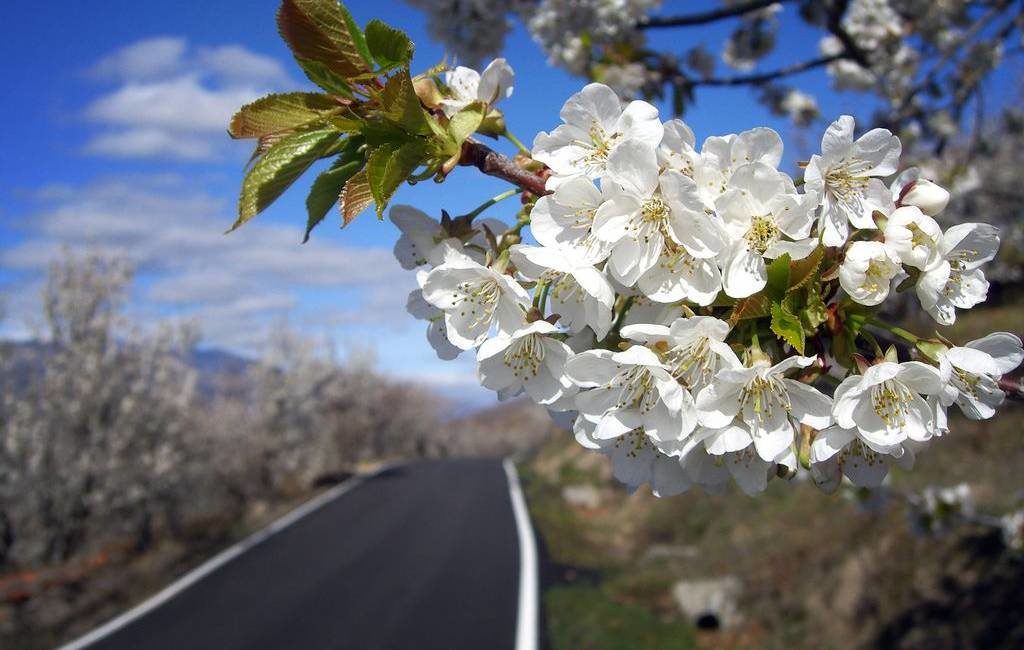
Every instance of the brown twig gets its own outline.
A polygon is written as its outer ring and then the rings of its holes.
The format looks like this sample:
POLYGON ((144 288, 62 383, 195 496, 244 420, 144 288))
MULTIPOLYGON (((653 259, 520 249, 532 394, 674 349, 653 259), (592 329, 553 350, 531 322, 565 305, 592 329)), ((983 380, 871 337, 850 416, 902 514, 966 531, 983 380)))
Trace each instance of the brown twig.
POLYGON ((466 166, 474 166, 485 174, 505 180, 517 186, 538 196, 542 196, 549 193, 545 188, 545 180, 540 176, 524 169, 515 164, 512 160, 481 143, 472 139, 468 139, 463 143, 459 165, 466 166))
POLYGON ((641 21, 637 26, 639 30, 701 25, 733 17, 742 16, 768 7, 777 3, 792 2, 797 0, 749 0, 749 1, 718 9, 705 12, 684 15, 666 16, 652 16, 641 21))

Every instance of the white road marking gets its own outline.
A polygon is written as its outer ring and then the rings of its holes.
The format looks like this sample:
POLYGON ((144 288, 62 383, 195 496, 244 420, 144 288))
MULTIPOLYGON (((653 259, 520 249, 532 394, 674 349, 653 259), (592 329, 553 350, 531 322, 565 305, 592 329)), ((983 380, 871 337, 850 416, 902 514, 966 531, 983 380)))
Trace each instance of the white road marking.
POLYGON ((538 563, 535 537, 526 506, 519 479, 514 463, 509 457, 503 460, 503 466, 508 479, 510 498, 517 529, 520 555, 519 590, 515 650, 538 650, 538 563))
POLYGON ((172 583, 156 594, 143 602, 83 636, 62 646, 57 650, 81 650, 99 641, 158 607, 227 563, 289 526, 358 486, 365 481, 397 465, 384 465, 370 474, 353 477, 333 487, 289 512, 269 525, 226 549, 172 583))

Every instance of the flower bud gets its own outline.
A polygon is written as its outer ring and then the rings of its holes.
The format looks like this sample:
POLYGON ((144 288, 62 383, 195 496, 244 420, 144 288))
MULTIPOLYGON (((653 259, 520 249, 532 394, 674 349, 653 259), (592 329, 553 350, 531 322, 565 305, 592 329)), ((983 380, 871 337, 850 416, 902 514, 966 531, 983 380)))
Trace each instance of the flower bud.
POLYGON ((903 191, 900 201, 900 206, 917 206, 925 215, 934 216, 942 212, 950 200, 950 193, 945 189, 926 179, 920 178, 910 183, 903 191))

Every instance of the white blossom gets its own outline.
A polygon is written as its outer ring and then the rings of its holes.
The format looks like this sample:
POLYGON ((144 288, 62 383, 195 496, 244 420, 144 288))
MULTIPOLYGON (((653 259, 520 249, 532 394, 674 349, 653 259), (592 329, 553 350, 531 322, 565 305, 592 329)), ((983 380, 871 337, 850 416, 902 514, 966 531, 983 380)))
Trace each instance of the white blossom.
POLYGON ((980 267, 995 256, 999 245, 998 229, 987 224, 973 223, 964 223, 948 228, 938 245, 940 261, 921 274, 916 285, 916 292, 922 306, 941 325, 952 325, 956 318, 955 308, 968 309, 984 301, 987 297, 988 283, 980 267))
POLYGON ((831 400, 811 386, 784 376, 789 370, 810 366, 816 362, 816 357, 792 356, 774 365, 762 359, 747 367, 721 369, 711 384, 700 391, 695 400, 700 424, 727 438, 729 452, 743 449, 746 445, 738 446, 745 437, 755 445, 758 455, 765 461, 772 462, 793 443, 796 423, 805 424, 820 429, 831 424, 831 400))
POLYGON ((731 177, 729 189, 714 203, 731 241, 724 264, 724 288, 727 295, 736 298, 747 297, 761 290, 767 282, 766 258, 772 259, 788 253, 792 259, 803 259, 817 247, 817 240, 809 237, 813 222, 813 212, 817 204, 817 197, 814 193, 798 195, 790 178, 764 163, 756 162, 740 166, 731 177))
POLYGON ((444 312, 447 335, 452 344, 461 349, 467 349, 482 344, 492 327, 496 326, 499 332, 510 334, 520 329, 524 321, 525 311, 530 305, 530 295, 511 277, 494 271, 465 256, 457 255, 450 257, 428 274, 423 285, 423 295, 426 301, 444 312))
POLYGON ((702 145, 699 162, 694 171, 694 177, 701 197, 709 209, 714 208, 716 199, 727 190, 734 171, 743 165, 751 163, 762 163, 773 168, 777 168, 781 160, 783 152, 783 143, 777 132, 769 128, 759 127, 737 134, 708 137, 702 145))
POLYGON ((427 339, 440 360, 451 360, 455 358, 461 353, 462 349, 452 344, 448 338, 445 323, 444 312, 426 301, 423 296, 422 288, 428 274, 426 270, 419 270, 416 275, 417 282, 420 288, 411 291, 408 297, 406 308, 408 313, 417 319, 428 321, 427 339))
POLYGON ((568 180, 558 186, 553 193, 540 198, 531 212, 531 232, 540 244, 553 248, 572 248, 593 265, 607 259, 614 244, 595 237, 592 228, 595 214, 604 201, 603 195, 590 179, 577 177, 568 180))
POLYGON ((575 439, 585 448, 598 451, 610 459, 614 477, 625 485, 631 491, 644 484, 649 484, 654 495, 660 497, 676 495, 685 492, 691 485, 690 478, 677 458, 665 454, 658 448, 666 444, 653 439, 640 427, 614 438, 606 439, 594 437, 596 423, 583 417, 578 417, 574 425, 575 439))
POLYGON ((936 368, 917 361, 898 363, 886 361, 869 367, 860 375, 852 375, 843 380, 835 391, 833 413, 836 425, 844 429, 857 429, 859 437, 876 449, 890 449, 908 440, 922 442, 931 438, 936 432, 934 413, 923 396, 939 394, 948 376, 944 377, 936 368))
POLYGON ((742 364, 725 340, 730 330, 729 324, 719 319, 705 316, 694 316, 687 318, 678 318, 669 326, 653 324, 634 324, 622 328, 621 335, 626 338, 659 350, 663 362, 670 373, 683 388, 694 394, 710 384, 721 368, 741 368, 742 364))
POLYGON ((822 139, 821 154, 812 156, 805 171, 806 190, 816 192, 822 202, 819 230, 827 246, 840 246, 846 241, 850 226, 863 229, 875 228, 872 212, 876 210, 886 210, 890 202, 889 192, 879 178, 893 174, 896 170, 901 150, 899 139, 886 129, 873 129, 854 141, 854 119, 850 116, 842 116, 828 127, 822 139))
POLYGON ((941 213, 947 206, 951 197, 950 192, 931 181, 922 177, 920 168, 912 167, 900 173, 890 187, 893 202, 898 206, 914 206, 918 208, 925 214, 933 217, 941 213))
POLYGON ((692 396, 683 389, 654 352, 642 346, 633 346, 626 350, 614 353, 606 350, 589 350, 576 355, 568 361, 566 372, 575 383, 586 390, 576 396, 576 406, 581 416, 596 424, 593 437, 600 439, 616 438, 640 427, 656 441, 678 441, 695 428, 696 420, 692 396))
POLYGON ((682 246, 691 256, 703 258, 714 257, 723 246, 721 226, 716 217, 705 212, 692 179, 670 170, 660 174, 654 148, 639 141, 627 140, 614 151, 608 160, 607 199, 598 209, 594 219, 593 232, 595 237, 613 244, 608 266, 612 276, 627 286, 635 284, 639 277, 656 265, 668 245, 682 246))
POLYGON ((485 387, 497 391, 501 400, 524 392, 537 404, 548 405, 577 392, 577 386, 565 375, 565 364, 573 352, 566 344, 548 335, 557 332, 557 327, 546 321, 538 320, 517 330, 510 335, 501 335, 487 340, 480 346, 477 356, 479 381, 485 387))
POLYGON ((796 457, 791 447, 787 447, 780 452, 777 457, 769 461, 763 459, 753 444, 748 431, 738 425, 717 429, 700 428, 689 440, 680 457, 680 462, 693 482, 700 485, 709 493, 720 493, 731 477, 748 496, 755 496, 766 489, 769 478, 776 473, 779 464, 795 471, 797 464, 796 457))
POLYGON ((952 347, 940 354, 940 360, 950 365, 950 381, 943 392, 943 403, 947 406, 955 403, 969 419, 989 419, 995 414, 995 408, 1002 404, 1005 396, 998 384, 998 379, 1018 367, 1024 359, 1024 352, 1020 337, 1006 332, 997 332, 967 343, 961 347, 952 347))
POLYGON ((568 99, 559 113, 564 123, 549 133, 541 132, 534 140, 532 156, 547 165, 555 175, 548 182, 556 185, 567 177, 583 175, 594 180, 604 176, 609 156, 623 142, 643 143, 653 148, 661 142, 664 128, 658 117, 657 108, 643 101, 634 101, 625 106, 611 89, 605 85, 592 83, 568 99))
POLYGON ((615 292, 603 273, 585 259, 578 257, 574 250, 519 245, 511 247, 511 260, 527 280, 545 282, 548 286, 548 296, 551 311, 560 315, 559 322, 571 332, 579 332, 589 326, 601 340, 606 336, 611 326, 613 317, 612 308, 615 298, 615 292))
POLYGON ((902 263, 921 270, 929 269, 941 262, 941 254, 939 248, 943 233, 938 223, 916 206, 908 205, 896 209, 888 216, 884 232, 885 246, 896 254, 902 263))
POLYGON ((889 294, 893 279, 899 276, 902 272, 900 260, 895 251, 882 242, 872 241, 858 241, 851 244, 839 269, 840 284, 852 300, 860 304, 871 306, 877 305, 884 301, 889 294))
POLYGON ((513 91, 514 71, 504 58, 499 58, 492 61, 481 73, 469 67, 459 66, 444 73, 445 84, 450 92, 450 96, 441 101, 441 105, 446 115, 452 116, 471 103, 481 102, 491 108, 498 100, 510 97, 513 91))
POLYGON ((810 459, 812 464, 812 475, 817 485, 827 492, 832 492, 838 487, 843 474, 857 486, 871 488, 879 487, 887 475, 892 464, 911 470, 915 456, 911 446, 905 442, 888 445, 879 445, 862 436, 855 428, 845 429, 836 425, 819 431, 812 442, 810 459))

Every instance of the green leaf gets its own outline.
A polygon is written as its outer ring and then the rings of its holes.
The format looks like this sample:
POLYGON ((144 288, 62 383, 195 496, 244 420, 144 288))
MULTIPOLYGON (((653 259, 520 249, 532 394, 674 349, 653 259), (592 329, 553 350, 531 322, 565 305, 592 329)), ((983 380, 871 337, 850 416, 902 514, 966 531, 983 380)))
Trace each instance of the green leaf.
POLYGON ((734 325, 741 320, 761 318, 769 315, 771 308, 771 302, 764 293, 759 293, 754 295, 737 301, 729 318, 730 323, 734 325))
POLYGON ((388 79, 381 97, 382 111, 384 117, 411 134, 427 135, 431 132, 423 109, 415 92, 408 69, 404 69, 388 79))
POLYGON ((350 178, 346 183, 342 191, 340 199, 340 209, 343 219, 343 227, 348 225, 352 221, 367 207, 374 202, 365 168, 350 178))
POLYGON ((765 293, 775 302, 781 300, 789 285, 790 273, 790 258, 788 253, 773 260, 767 267, 767 282, 765 293))
POLYGON ((361 159, 354 160, 341 157, 327 170, 321 173, 315 180, 306 201, 308 217, 303 243, 308 241, 312 230, 323 221, 330 209, 340 201, 341 193, 349 179, 362 169, 366 163, 361 159))
POLYGON ((289 93, 268 95, 243 106, 233 117, 229 126, 229 134, 234 138, 256 138, 275 133, 294 130, 325 118, 333 111, 337 111, 341 107, 330 96, 317 93, 295 92, 289 93))
POLYGON ((807 332, 813 332, 823 323, 827 320, 828 314, 827 308, 818 291, 813 287, 808 287, 806 302, 803 309, 799 312, 803 323, 807 332))
POLYGON ((262 157, 257 160, 249 170, 244 179, 239 200, 238 217, 230 230, 235 230, 267 207, 278 197, 314 162, 325 154, 340 136, 336 130, 328 128, 296 133, 282 138, 269 147, 262 157))
POLYGON ((414 48, 413 44, 406 34, 374 18, 366 25, 366 43, 372 56, 382 71, 390 70, 408 64, 412 59, 414 48))
POLYGON ((346 26, 353 41, 362 59, 368 62, 372 60, 371 54, 367 44, 367 40, 363 32, 358 25, 345 5, 339 2, 339 6, 345 21, 346 26))
POLYGON ((277 15, 279 32, 297 58, 322 63, 329 70, 345 78, 354 77, 371 71, 371 64, 362 54, 360 46, 350 30, 351 16, 334 0, 283 0, 277 15))
POLYGON ((793 291, 811 282, 818 277, 818 273, 823 259, 824 251, 823 247, 818 246, 811 254, 804 258, 799 260, 795 260, 791 262, 789 272, 789 291, 793 291))
POLYGON ((296 61, 305 74, 307 78, 319 87, 331 94, 342 96, 350 99, 354 98, 351 88, 345 79, 331 71, 326 65, 320 62, 309 60, 296 56, 296 61))
POLYGON ((799 317, 791 313, 780 303, 774 303, 771 308, 771 330, 779 337, 791 345, 799 354, 803 355, 805 346, 804 331, 799 317))
POLYGON ((469 104, 452 116, 449 122, 448 130, 455 143, 456 147, 453 152, 459 148, 465 140, 479 128, 486 114, 487 106, 482 102, 474 102, 469 104))
POLYGON ((406 180, 422 161, 425 151, 425 147, 422 141, 411 141, 398 146, 390 145, 383 145, 374 150, 367 160, 366 172, 373 198, 377 206, 377 215, 381 218, 388 202, 401 183, 406 180))

